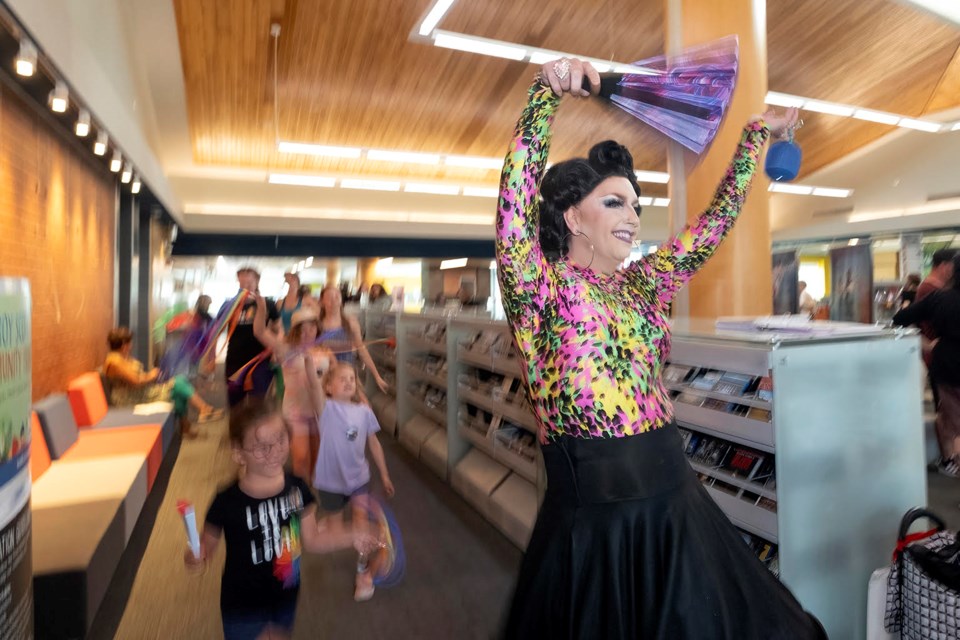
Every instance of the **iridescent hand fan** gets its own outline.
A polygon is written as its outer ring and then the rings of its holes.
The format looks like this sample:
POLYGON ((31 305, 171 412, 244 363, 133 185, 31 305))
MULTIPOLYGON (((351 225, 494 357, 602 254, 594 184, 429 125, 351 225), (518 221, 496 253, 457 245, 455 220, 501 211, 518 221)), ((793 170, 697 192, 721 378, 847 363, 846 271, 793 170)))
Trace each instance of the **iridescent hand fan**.
POLYGON ((632 65, 639 68, 637 73, 613 74, 601 74, 601 94, 616 105, 699 155, 708 147, 718 130, 733 94, 738 72, 738 40, 736 36, 729 36, 716 41, 691 48, 672 58, 661 56, 636 62, 632 65))

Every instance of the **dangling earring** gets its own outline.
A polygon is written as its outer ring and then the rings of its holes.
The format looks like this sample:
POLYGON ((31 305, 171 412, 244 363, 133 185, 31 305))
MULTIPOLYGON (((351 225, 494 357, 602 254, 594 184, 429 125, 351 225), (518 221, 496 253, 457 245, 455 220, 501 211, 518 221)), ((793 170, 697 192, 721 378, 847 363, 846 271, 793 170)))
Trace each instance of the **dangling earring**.
POLYGON ((569 232, 564 236, 562 244, 567 244, 567 249, 565 253, 563 253, 563 257, 567 257, 569 253, 569 245, 566 240, 572 236, 578 236, 586 238, 589 243, 590 241, 591 253, 591 258, 589 262, 585 268, 590 268, 591 265, 595 256, 595 248, 592 242, 588 236, 582 232, 573 233, 569 232))

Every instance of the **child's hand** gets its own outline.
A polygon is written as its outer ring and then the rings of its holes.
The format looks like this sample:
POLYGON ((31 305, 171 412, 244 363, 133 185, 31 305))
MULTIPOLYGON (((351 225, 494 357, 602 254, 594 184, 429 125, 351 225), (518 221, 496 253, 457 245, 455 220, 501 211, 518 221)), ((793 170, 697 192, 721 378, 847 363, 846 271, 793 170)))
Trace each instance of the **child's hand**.
POLYGON ((382 546, 379 540, 375 537, 367 533, 354 532, 353 546, 358 553, 366 555, 381 547, 382 546))
POLYGON ((384 489, 388 497, 392 498, 395 494, 395 489, 389 476, 384 476, 383 481, 384 489))
POLYGON ((189 546, 185 549, 184 556, 184 563, 189 570, 197 570, 203 567, 205 559, 201 556, 201 558, 197 558, 189 546))

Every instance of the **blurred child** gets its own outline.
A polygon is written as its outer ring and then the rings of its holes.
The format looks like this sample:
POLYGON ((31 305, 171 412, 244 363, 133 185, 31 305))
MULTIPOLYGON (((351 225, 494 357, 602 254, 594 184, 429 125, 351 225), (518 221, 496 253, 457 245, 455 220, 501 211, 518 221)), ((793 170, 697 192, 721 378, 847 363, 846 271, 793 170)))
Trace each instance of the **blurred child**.
POLYGON ((233 457, 240 467, 238 480, 216 495, 207 512, 202 538, 200 558, 195 558, 189 548, 184 557, 189 567, 199 565, 214 554, 222 534, 226 544, 226 559, 221 584, 221 608, 225 640, 281 639, 289 637, 293 626, 300 581, 300 551, 323 552, 354 546, 359 550, 370 550, 376 545, 367 537, 356 536, 344 527, 318 524, 313 494, 303 481, 283 471, 289 452, 289 432, 281 414, 266 401, 249 399, 248 403, 231 409, 229 431, 233 457))
MULTIPOLYGON (((387 468, 382 448, 376 435, 380 428, 376 418, 369 406, 360 401, 355 370, 350 363, 334 362, 324 378, 324 387, 327 397, 320 413, 320 441, 313 483, 319 494, 321 507, 332 514, 327 518, 335 529, 343 528, 343 509, 351 504, 353 526, 358 533, 369 535, 369 506, 366 499, 371 477, 370 468, 365 454, 368 447, 380 474, 387 495, 392 498, 394 490, 387 468)), ((374 592, 373 578, 374 568, 370 566, 368 555, 361 551, 358 563, 354 598, 358 601, 370 600, 374 592)))

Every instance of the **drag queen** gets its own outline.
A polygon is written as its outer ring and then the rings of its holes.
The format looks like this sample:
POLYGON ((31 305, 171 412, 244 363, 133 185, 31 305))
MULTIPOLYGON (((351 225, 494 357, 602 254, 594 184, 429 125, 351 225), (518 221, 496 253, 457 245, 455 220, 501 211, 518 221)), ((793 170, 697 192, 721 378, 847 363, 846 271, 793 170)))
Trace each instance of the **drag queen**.
POLYGON ((530 91, 503 168, 497 224, 497 259, 504 306, 526 369, 527 390, 538 419, 548 487, 522 566, 503 635, 508 638, 689 639, 801 639, 826 637, 819 624, 760 562, 701 485, 684 456, 670 400, 659 375, 670 349, 669 308, 673 298, 713 253, 736 221, 766 140, 796 123, 796 111, 781 115, 770 112, 747 123, 731 163, 709 207, 699 219, 656 252, 622 269, 640 228, 637 184, 629 151, 611 140, 592 147, 588 158, 559 162, 544 175, 554 117, 563 95, 587 97, 598 92, 600 77, 588 63, 566 59, 546 64, 530 91))

